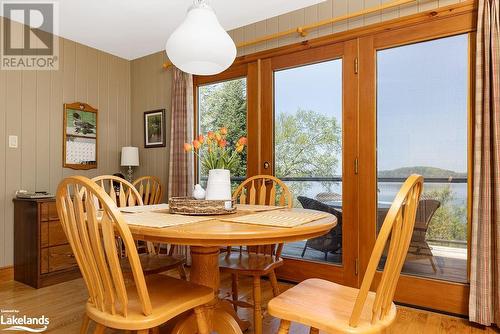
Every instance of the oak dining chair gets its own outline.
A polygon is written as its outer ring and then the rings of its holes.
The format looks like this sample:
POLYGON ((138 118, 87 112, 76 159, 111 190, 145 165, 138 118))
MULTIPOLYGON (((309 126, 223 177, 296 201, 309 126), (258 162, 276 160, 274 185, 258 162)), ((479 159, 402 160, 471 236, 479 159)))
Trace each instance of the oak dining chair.
MULTIPOLYGON (((254 332, 258 334, 262 333, 262 316, 261 277, 268 276, 272 286, 273 296, 279 295, 279 289, 275 269, 283 264, 281 253, 283 248, 283 244, 274 244, 270 245, 252 246, 241 247, 236 251, 228 248, 226 253, 221 255, 219 262, 219 266, 223 272, 227 272, 231 274, 232 283, 231 300, 236 311, 238 306, 246 308, 253 308, 254 322, 254 332), (239 300, 238 291, 238 276, 241 275, 253 277, 253 304, 239 300)), ((241 204, 282 206, 291 208, 293 203, 291 194, 287 186, 280 180, 274 176, 266 175, 259 175, 246 179, 235 191, 232 198, 241 204)))
POLYGON ((159 204, 162 202, 163 194, 163 187, 158 177, 152 176, 144 176, 139 178, 132 182, 133 186, 137 189, 139 194, 143 201, 144 205, 150 205, 159 204))
POLYGON ((405 181, 395 198, 381 228, 373 249, 360 289, 340 285, 329 281, 318 279, 308 279, 286 291, 271 300, 268 305, 268 311, 270 315, 281 319, 279 334, 288 334, 291 322, 297 322, 311 327, 311 333, 317 333, 321 330, 327 333, 380 333, 394 322, 396 315, 396 309, 393 300, 400 273, 410 244, 415 221, 417 208, 423 185, 423 176, 413 174, 405 181), (376 292, 369 291, 382 255, 389 239, 386 262, 376 292))
MULTIPOLYGON (((171 253, 167 254, 159 254, 159 248, 150 242, 146 242, 146 253, 143 253, 139 256, 143 270, 146 275, 155 274, 173 269, 177 269, 180 277, 186 280, 185 264, 187 259, 182 255, 175 255, 171 253)), ((94 177, 92 180, 108 194, 117 207, 133 206, 138 205, 143 205, 143 200, 136 188, 126 180, 116 176, 106 175, 94 177)), ((124 272, 130 272, 130 268, 125 256, 122 260, 124 272)))
MULTIPOLYGON (((422 198, 417 209, 415 226, 406 260, 411 261, 423 259, 428 259, 433 270, 436 274, 439 267, 433 255, 432 249, 427 240, 427 233, 432 219, 437 210, 441 207, 441 202, 433 198, 422 198)), ((426 197, 426 193, 421 196, 426 197)))
POLYGON ((131 331, 136 331, 140 334, 147 334, 150 330, 158 334, 157 327, 180 314, 194 309, 197 320, 199 333, 208 334, 204 305, 212 301, 215 293, 210 288, 164 275, 144 275, 132 235, 113 199, 91 180, 82 176, 73 176, 64 179, 58 186, 56 200, 58 215, 81 272, 89 294, 81 329, 81 333, 87 333, 90 320, 96 321, 96 327, 94 333, 101 334, 108 328, 131 331), (129 264, 132 272, 132 281, 125 281, 115 241, 115 234, 119 235, 127 251, 129 264))
MULTIPOLYGON (((137 179, 132 182, 133 185, 137 190, 142 200, 144 205, 153 205, 162 203, 163 197, 163 187, 161 182, 159 178, 155 176, 144 176, 137 179)), ((171 244, 169 249, 166 244, 154 244, 157 253, 167 253, 170 255, 174 255, 176 246, 171 244)))

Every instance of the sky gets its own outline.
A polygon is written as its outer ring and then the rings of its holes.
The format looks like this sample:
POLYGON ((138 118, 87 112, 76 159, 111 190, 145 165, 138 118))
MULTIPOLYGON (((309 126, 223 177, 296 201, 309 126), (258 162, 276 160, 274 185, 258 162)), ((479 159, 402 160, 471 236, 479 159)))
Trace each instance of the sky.
MULTIPOLYGON (((377 52, 377 150, 379 171, 412 166, 429 166, 461 172, 467 172, 467 125, 468 67, 468 39, 467 34, 382 50, 377 52)), ((341 119, 342 101, 342 59, 275 72, 275 112, 294 112, 299 108, 315 111, 341 119)))
MULTIPOLYGON (((275 72, 275 115, 282 112, 289 113, 295 113, 297 109, 312 110, 330 116, 334 116, 340 125, 342 121, 342 59, 338 59, 330 61, 275 72)), ((333 175, 341 175, 342 165, 342 155, 340 152, 337 157, 339 163, 333 175)))

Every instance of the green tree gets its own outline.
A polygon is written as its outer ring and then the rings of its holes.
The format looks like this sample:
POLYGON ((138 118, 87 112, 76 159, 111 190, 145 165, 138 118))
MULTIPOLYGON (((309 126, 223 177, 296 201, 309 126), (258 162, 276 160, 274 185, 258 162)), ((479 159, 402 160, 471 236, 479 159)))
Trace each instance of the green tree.
MULTIPOLYGON (((200 132, 205 133, 209 131, 215 131, 225 126, 228 130, 227 140, 229 145, 233 147, 239 138, 247 135, 246 126, 247 116, 246 79, 238 79, 200 87, 199 92, 200 132)), ((247 154, 245 149, 240 156, 240 161, 235 167, 231 169, 232 176, 246 176, 246 168, 247 154)), ((208 171, 202 169, 202 175, 207 175, 208 171)))
MULTIPOLYGON (((341 153, 341 128, 336 118, 310 110, 298 109, 294 114, 282 112, 277 115, 275 127, 275 172, 278 177, 330 177, 336 174, 339 163, 338 157, 341 153)), ((289 186, 295 195, 303 194, 310 186, 308 182, 290 182, 289 186)), ((323 185, 327 191, 331 191, 332 182, 324 182, 323 185)))
MULTIPOLYGON (((276 118, 275 131, 275 172, 278 177, 329 177, 336 174, 339 163, 338 157, 341 153, 341 128, 336 118, 310 110, 299 109, 294 113, 279 113, 276 118)), ((246 125, 247 119, 246 79, 238 79, 200 87, 199 92, 200 132, 215 131, 222 127, 227 127, 229 132, 227 137, 229 145, 233 145, 241 137, 247 135, 246 125)), ((247 154, 245 150, 241 156, 239 162, 231 171, 233 176, 246 176, 246 170, 247 154)), ((306 182, 289 182, 293 194, 303 194, 310 185, 306 182)), ((331 182, 324 182, 323 186, 328 192, 332 184, 331 182)), ((202 169, 202 175, 207 175, 208 171, 202 169)))
POLYGON ((335 174, 339 162, 337 157, 341 151, 341 129, 335 117, 330 117, 316 112, 299 109, 296 113, 292 114, 282 112, 276 117, 275 136, 275 146, 276 174, 282 177, 286 176, 291 177, 327 177, 335 174))
POLYGON ((441 206, 435 213, 429 225, 429 228, 427 232, 427 238, 431 239, 450 240, 457 240, 464 241, 467 239, 466 208, 464 205, 460 205, 454 204, 455 195, 449 184, 443 188, 431 191, 426 193, 426 197, 435 199, 441 201, 441 206))

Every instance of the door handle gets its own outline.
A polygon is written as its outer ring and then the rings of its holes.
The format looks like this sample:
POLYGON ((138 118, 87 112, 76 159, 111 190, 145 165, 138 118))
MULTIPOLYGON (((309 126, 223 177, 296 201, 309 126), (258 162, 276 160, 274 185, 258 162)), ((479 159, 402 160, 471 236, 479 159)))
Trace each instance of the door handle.
POLYGON ((271 164, 267 161, 265 161, 263 165, 264 169, 269 169, 270 165, 271 164))

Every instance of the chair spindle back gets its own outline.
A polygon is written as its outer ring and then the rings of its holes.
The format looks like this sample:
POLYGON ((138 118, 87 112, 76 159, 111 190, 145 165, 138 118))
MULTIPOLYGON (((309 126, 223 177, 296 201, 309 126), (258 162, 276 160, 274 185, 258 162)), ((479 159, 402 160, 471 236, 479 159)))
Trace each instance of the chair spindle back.
POLYGON ((234 192, 233 197, 237 202, 241 204, 281 206, 286 206, 290 208, 293 206, 293 202, 291 193, 285 183, 274 176, 268 175, 258 175, 246 179, 234 192))
POLYGON ((365 302, 382 254, 383 253, 387 242, 390 238, 387 256, 382 276, 377 288, 374 303, 372 307, 372 324, 382 320, 387 316, 391 308, 397 284, 406 256, 410 243, 414 227, 417 209, 423 186, 423 177, 419 175, 414 174, 409 176, 400 189, 393 202, 388 212, 375 243, 351 316, 349 324, 354 328, 358 325, 365 302))
POLYGON ((90 296, 89 301, 99 310, 113 315, 120 314, 127 318, 128 304, 128 298, 123 273, 121 269, 115 239, 115 230, 121 238, 126 249, 138 295, 141 303, 142 311, 145 316, 150 315, 152 311, 151 303, 138 254, 130 231, 115 203, 109 195, 93 181, 82 176, 73 176, 64 179, 58 186, 56 198, 56 203, 59 217, 64 231, 71 246, 85 282, 90 296))
POLYGON ((163 188, 161 182, 157 177, 153 176, 144 176, 136 180, 132 183, 134 187, 138 190, 139 194, 143 201, 144 205, 150 205, 157 204, 161 203, 163 196, 163 188))
MULTIPOLYGON (((101 175, 103 176, 98 176, 92 179, 98 185, 107 192, 118 207, 133 206, 140 205, 144 205, 142 198, 140 194, 137 190, 131 183, 126 180, 119 177, 108 175, 101 175)), ((153 243, 148 241, 146 244, 147 252, 150 254, 157 254, 159 250, 153 243)))
MULTIPOLYGON (((258 175, 249 178, 240 184, 233 194, 233 198, 239 203, 242 204, 278 206, 285 206, 289 208, 293 207, 293 202, 291 193, 285 183, 276 177, 269 175, 258 175)), ((279 258, 282 252, 283 244, 270 244, 268 245, 246 246, 246 251, 250 254, 260 254, 272 256, 279 258)), ((244 251, 240 246, 240 252, 244 251)))
POLYGON ((108 175, 103 175, 95 177, 91 179, 102 188, 110 197, 117 207, 121 207, 141 205, 144 205, 142 198, 135 187, 131 183, 126 180, 116 176, 108 175))
MULTIPOLYGON (((277 258, 281 257, 281 254, 283 249, 283 245, 282 243, 280 244, 272 244, 253 246, 246 246, 245 249, 248 254, 260 254, 264 255, 273 256, 273 255, 277 258)), ((242 252, 243 250, 244 249, 239 250, 242 252)))

